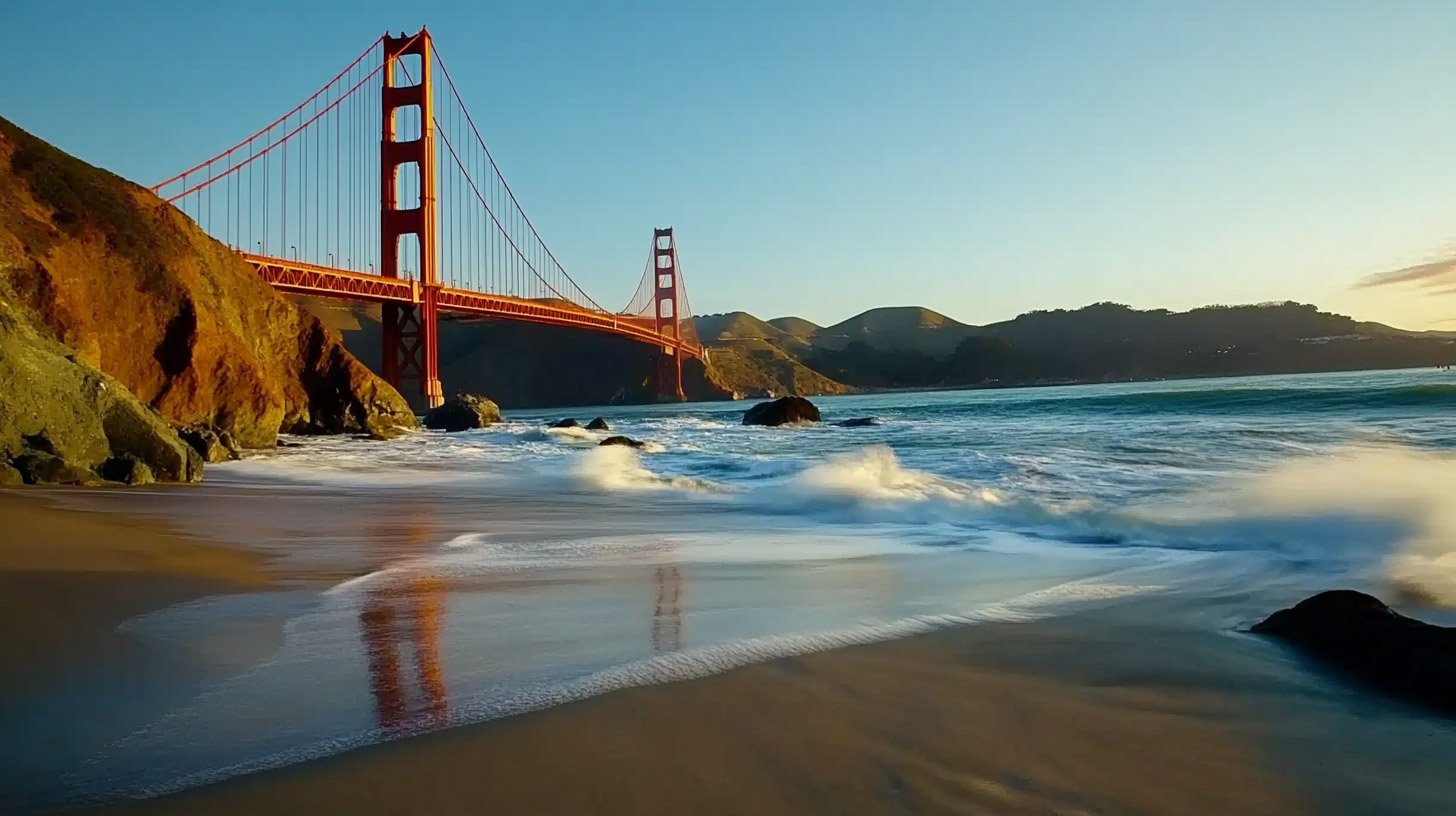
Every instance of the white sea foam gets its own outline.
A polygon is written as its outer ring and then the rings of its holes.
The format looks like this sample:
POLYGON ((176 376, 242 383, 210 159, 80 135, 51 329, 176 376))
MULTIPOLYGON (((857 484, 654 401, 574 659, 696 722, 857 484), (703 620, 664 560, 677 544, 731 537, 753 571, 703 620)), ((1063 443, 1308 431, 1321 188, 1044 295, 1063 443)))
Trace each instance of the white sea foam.
POLYGON ((920 501, 933 499, 988 505, 1005 504, 1005 497, 997 490, 972 486, 961 482, 902 467, 892 449, 884 445, 875 445, 861 450, 832 457, 827 461, 810 467, 791 479, 790 485, 799 493, 867 499, 920 501))
POLYGON ((1334 525, 1352 516, 1392 520, 1402 530, 1383 566, 1383 576, 1399 593, 1449 606, 1456 606, 1456 497, 1456 457, 1404 449, 1382 448, 1358 448, 1292 460, 1176 512, 1185 520, 1282 516, 1324 516, 1334 525))
POLYGON ((989 488, 982 488, 903 467, 889 446, 878 444, 852 453, 844 453, 812 466, 791 479, 791 485, 801 493, 884 500, 945 500, 981 504, 1005 504, 1004 496, 989 488))
POLYGON ((590 487, 608 491, 670 489, 705 491, 723 491, 727 488, 705 480, 682 476, 661 476, 645 467, 636 451, 624 446, 599 446, 585 452, 575 464, 574 475, 579 482, 590 487))

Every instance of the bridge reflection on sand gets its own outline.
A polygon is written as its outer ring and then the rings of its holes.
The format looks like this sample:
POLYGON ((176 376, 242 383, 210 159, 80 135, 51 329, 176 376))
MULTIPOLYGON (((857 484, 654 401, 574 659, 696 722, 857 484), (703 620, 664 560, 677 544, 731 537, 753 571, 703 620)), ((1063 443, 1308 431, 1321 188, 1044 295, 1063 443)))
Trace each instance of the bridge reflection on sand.
MULTIPOLYGON (((449 695, 443 667, 441 632, 447 612, 448 581, 433 571, 402 563, 389 568, 393 579, 367 591, 359 612, 359 626, 368 667, 369 681, 379 725, 387 731, 420 730, 444 725, 449 707, 449 695)), ((681 567, 672 564, 653 567, 653 602, 649 635, 654 655, 680 651, 683 640, 683 577, 681 567)), ((429 537, 425 530, 417 528, 409 536, 418 540, 429 537)))
POLYGON ((387 729, 442 722, 447 712, 448 697, 441 660, 440 632, 445 603, 444 581, 426 572, 418 572, 402 583, 368 591, 359 616, 368 664, 371 688, 380 725, 387 729), (414 664, 414 676, 420 699, 413 706, 402 662, 402 645, 407 645, 414 664))

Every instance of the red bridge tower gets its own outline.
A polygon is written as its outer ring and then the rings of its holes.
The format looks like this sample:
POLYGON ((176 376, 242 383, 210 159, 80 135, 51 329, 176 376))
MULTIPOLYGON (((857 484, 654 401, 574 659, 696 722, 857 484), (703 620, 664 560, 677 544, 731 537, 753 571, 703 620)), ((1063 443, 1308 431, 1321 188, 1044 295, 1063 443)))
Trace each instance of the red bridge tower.
POLYGON ((679 268, 673 233, 673 228, 654 229, 653 253, 654 257, 654 310, 656 331, 663 337, 677 341, 674 345, 662 344, 657 367, 657 386, 658 398, 663 401, 685 401, 685 395, 682 384, 681 342, 678 288, 679 268))
POLYGON ((382 128, 381 157, 382 182, 381 251, 383 276, 401 278, 400 253, 402 239, 413 235, 417 241, 419 270, 412 304, 388 302, 382 306, 383 378, 403 393, 402 385, 405 380, 418 381, 420 393, 431 408, 443 403, 443 391, 438 372, 437 297, 441 286, 437 271, 437 204, 434 124, 431 81, 432 43, 427 28, 412 36, 383 36, 382 128), (416 107, 420 128, 416 138, 399 141, 398 111, 416 107), (414 174, 420 199, 414 207, 402 208, 399 196, 401 174, 414 174), (408 55, 419 55, 420 79, 415 85, 399 86, 401 59, 408 55))

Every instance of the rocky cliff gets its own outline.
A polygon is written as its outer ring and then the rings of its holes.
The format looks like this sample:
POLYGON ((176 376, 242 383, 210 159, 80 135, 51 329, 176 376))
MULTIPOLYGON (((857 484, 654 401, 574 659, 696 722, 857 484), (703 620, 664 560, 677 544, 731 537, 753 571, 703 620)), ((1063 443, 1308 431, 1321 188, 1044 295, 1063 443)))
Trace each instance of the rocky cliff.
POLYGON ((240 447, 273 447, 278 433, 388 432, 417 424, 407 404, 396 392, 362 365, 322 323, 272 291, 243 261, 174 208, 139 186, 71 157, 0 118, 0 279, 14 300, 11 325, 34 321, 40 334, 65 344, 74 363, 108 375, 166 420, 176 426, 205 426, 228 432, 240 447))
POLYGON ((100 481, 100 477, 131 483, 154 481, 199 481, 202 476, 202 460, 156 412, 141 404, 121 383, 78 360, 72 351, 38 332, 4 287, 0 286, 0 431, 0 485, 30 482, 85 484, 100 481))

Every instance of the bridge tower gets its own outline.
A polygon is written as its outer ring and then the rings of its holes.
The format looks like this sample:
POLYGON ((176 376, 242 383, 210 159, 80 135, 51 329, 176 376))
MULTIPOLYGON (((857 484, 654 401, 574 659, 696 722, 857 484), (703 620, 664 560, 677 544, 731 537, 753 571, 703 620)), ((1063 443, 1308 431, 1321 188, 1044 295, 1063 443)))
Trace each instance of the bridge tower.
POLYGON ((663 337, 670 337, 675 342, 671 345, 664 343, 658 356, 656 384, 659 401, 685 401, 685 395, 682 384, 682 356, 678 291, 679 269, 673 231, 670 227, 663 229, 655 229, 653 245, 654 268, 653 299, 656 331, 663 337))
POLYGON ((438 367, 437 297, 441 286, 437 270, 437 196, 432 84, 432 42, 428 29, 422 28, 415 36, 383 36, 383 53, 381 169, 381 273, 387 277, 401 278, 400 253, 402 240, 413 235, 418 243, 418 276, 413 303, 387 303, 382 306, 383 371, 384 379, 403 393, 403 381, 417 381, 420 395, 431 408, 444 402, 438 367), (419 133, 400 141, 398 113, 412 106, 418 112, 419 133), (420 201, 414 206, 403 208, 399 196, 402 174, 413 176, 420 201), (419 56, 419 79, 414 85, 400 85, 402 57, 419 56))

